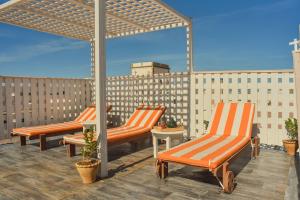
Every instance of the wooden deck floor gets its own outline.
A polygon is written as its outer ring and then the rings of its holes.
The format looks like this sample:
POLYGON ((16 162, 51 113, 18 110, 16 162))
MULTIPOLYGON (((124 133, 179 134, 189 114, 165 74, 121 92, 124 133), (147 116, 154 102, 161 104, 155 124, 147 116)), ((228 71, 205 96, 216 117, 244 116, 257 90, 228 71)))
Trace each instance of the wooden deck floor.
POLYGON ((141 199, 145 200, 152 199, 237 199, 241 200, 246 199, 284 199, 285 191, 287 187, 290 161, 290 158, 283 153, 272 151, 262 150, 260 157, 256 160, 242 159, 237 160, 233 167, 234 171, 239 172, 237 176, 237 186, 232 195, 222 193, 215 179, 208 172, 177 165, 171 165, 170 176, 165 180, 159 180, 156 176, 154 170, 154 160, 152 157, 152 146, 144 146, 135 152, 131 152, 129 144, 121 145, 109 150, 109 170, 110 177, 90 185, 82 185, 80 178, 74 166, 74 162, 81 158, 77 156, 71 159, 66 157, 66 152, 63 146, 52 148, 44 152, 40 152, 38 146, 32 145, 21 147, 17 144, 0 145, 0 199, 76 199, 141 199))

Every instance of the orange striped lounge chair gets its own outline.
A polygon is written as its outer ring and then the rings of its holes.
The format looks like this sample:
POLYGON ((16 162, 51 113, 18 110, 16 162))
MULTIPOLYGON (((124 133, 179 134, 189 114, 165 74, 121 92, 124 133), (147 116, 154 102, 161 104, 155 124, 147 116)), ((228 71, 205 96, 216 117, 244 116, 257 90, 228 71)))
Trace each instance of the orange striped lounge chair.
MULTIPOLYGON (((164 106, 151 107, 149 106, 147 107, 141 106, 137 108, 124 125, 116 128, 112 128, 107 130, 107 138, 108 146, 111 146, 129 142, 132 144, 136 144, 139 140, 145 139, 151 136, 151 132, 150 132, 153 127, 159 120, 164 113, 166 109, 164 106)), ((74 156, 76 151, 76 146, 80 146, 84 145, 83 134, 77 134, 75 135, 70 135, 64 136, 64 142, 67 146, 67 152, 69 157, 74 156)))
MULTIPOLYGON (((95 106, 89 106, 73 121, 61 123, 45 125, 42 125, 30 127, 16 128, 12 130, 12 136, 20 136, 21 147, 22 146, 26 145, 26 139, 28 136, 29 140, 31 140, 39 138, 40 140, 40 147, 41 151, 46 150, 46 138, 48 137, 66 134, 72 134, 83 130, 83 122, 90 120, 94 120, 96 117, 96 110, 95 106)), ((107 112, 108 112, 112 109, 111 105, 107 107, 107 112)))
POLYGON ((258 156, 259 137, 255 137, 252 142, 251 135, 252 137, 252 127, 255 108, 254 104, 250 103, 230 103, 226 104, 221 102, 216 107, 209 125, 207 134, 199 138, 190 141, 175 147, 158 155, 156 166, 157 173, 160 178, 166 178, 168 175, 168 162, 192 166, 207 169, 217 178, 224 192, 231 193, 234 188, 234 175, 232 171, 229 171, 229 164, 235 156, 236 157, 244 149, 249 145, 252 145, 252 156, 258 156), (256 145, 257 149, 253 149, 256 145), (221 177, 222 181, 218 178, 221 177))

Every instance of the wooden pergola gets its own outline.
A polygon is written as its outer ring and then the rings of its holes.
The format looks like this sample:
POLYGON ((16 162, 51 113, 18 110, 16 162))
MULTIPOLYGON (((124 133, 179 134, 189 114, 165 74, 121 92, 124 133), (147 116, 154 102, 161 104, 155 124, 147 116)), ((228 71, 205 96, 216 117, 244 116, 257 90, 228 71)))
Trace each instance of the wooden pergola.
POLYGON ((100 150, 99 157, 101 160, 101 177, 107 176, 107 145, 106 122, 106 87, 105 83, 106 77, 106 46, 105 44, 106 38, 115 38, 156 31, 175 28, 186 28, 187 34, 187 71, 191 73, 193 70, 193 60, 192 23, 190 18, 184 16, 160 0, 11 0, 6 3, 0 5, 0 22, 14 25, 30 29, 85 41, 94 41, 95 45, 95 71, 96 111, 97 117, 96 122, 97 126, 98 142, 100 150))

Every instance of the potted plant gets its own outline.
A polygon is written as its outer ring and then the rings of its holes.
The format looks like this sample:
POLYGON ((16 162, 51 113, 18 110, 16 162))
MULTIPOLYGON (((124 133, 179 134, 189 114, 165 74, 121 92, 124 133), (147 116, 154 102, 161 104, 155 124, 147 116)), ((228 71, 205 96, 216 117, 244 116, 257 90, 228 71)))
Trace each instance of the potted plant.
POLYGON ((168 121, 166 125, 167 125, 168 128, 177 128, 177 123, 173 117, 171 117, 168 121))
POLYGON ((293 118, 289 118, 289 119, 285 121, 285 127, 287 131, 288 138, 287 140, 283 140, 283 144, 286 150, 289 155, 295 155, 297 151, 298 147, 298 139, 297 141, 298 133, 298 128, 297 119, 293 118))
POLYGON ((83 147, 81 149, 81 154, 83 158, 83 159, 75 164, 84 184, 89 184, 95 182, 99 165, 100 165, 100 160, 96 159, 97 151, 97 143, 94 139, 95 131, 92 129, 86 129, 84 133, 84 139, 85 143, 83 147))

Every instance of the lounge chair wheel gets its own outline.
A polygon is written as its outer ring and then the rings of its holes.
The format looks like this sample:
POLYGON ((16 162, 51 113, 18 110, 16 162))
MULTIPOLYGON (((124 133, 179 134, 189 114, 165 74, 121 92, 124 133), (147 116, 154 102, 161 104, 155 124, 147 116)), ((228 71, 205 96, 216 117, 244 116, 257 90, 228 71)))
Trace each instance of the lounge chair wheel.
POLYGON ((227 171, 224 178, 224 191, 225 193, 229 193, 229 194, 233 192, 234 188, 234 175, 232 171, 227 171))

